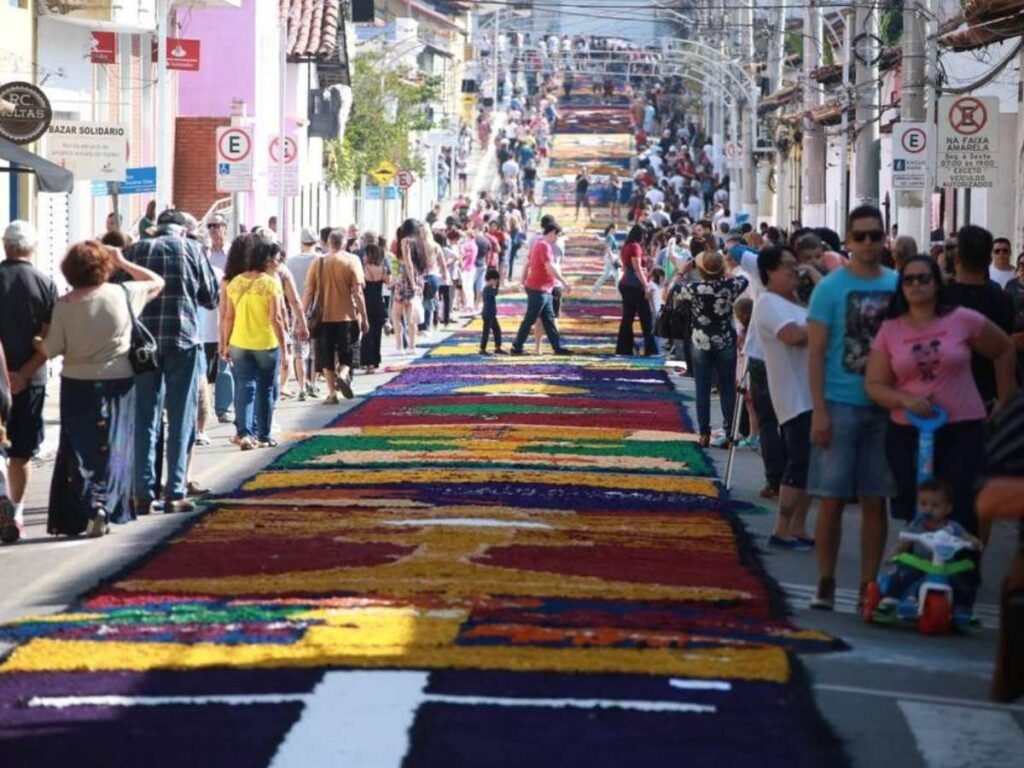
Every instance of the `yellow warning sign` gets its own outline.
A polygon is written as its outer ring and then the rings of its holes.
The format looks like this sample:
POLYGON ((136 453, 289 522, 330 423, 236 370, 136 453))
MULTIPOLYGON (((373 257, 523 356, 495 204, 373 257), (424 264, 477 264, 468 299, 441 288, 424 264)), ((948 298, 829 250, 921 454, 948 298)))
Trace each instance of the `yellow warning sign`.
POLYGON ((396 166, 390 162, 385 160, 378 164, 374 169, 369 172, 369 176, 381 186, 389 185, 393 179, 398 170, 396 166))

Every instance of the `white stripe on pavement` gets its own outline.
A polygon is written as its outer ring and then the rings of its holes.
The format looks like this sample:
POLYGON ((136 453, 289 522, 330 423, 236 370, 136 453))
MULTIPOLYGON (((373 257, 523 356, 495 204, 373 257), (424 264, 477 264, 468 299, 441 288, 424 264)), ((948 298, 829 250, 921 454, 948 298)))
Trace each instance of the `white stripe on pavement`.
POLYGON ((904 691, 880 689, 832 684, 814 684, 813 688, 817 690, 890 699, 913 701, 966 708, 995 710, 1005 712, 1024 713, 1024 705, 1010 704, 1002 704, 985 700, 948 697, 925 694, 908 693, 904 691))
POLYGON ((370 768, 399 768, 408 750, 409 732, 418 708, 425 698, 428 673, 409 671, 328 672, 309 696, 299 719, 279 746, 271 764, 272 768, 305 768, 316 765, 335 766, 366 766, 370 768))
POLYGON ((1024 735, 1010 713, 981 710, 971 708, 901 700, 897 702, 911 730, 924 763, 929 768, 1007 768, 1020 764, 1024 756, 1024 735))

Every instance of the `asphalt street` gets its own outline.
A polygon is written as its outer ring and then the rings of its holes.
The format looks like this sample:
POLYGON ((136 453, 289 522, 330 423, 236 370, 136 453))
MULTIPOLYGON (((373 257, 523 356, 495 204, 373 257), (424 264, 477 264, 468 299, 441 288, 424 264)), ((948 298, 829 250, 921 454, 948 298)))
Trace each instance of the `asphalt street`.
MULTIPOLYGON (((799 626, 823 630, 845 641, 849 650, 803 658, 822 711, 845 742, 854 766, 865 768, 886 765, 933 768, 1010 768, 1024 752, 1024 703, 1008 706, 992 705, 987 696, 996 640, 998 586, 1014 552, 1015 532, 1008 524, 997 526, 984 560, 983 583, 976 610, 984 626, 966 636, 926 637, 911 629, 866 626, 855 613, 859 550, 859 515, 853 506, 846 513, 840 560, 837 611, 823 613, 806 609, 816 581, 813 553, 790 553, 766 549, 772 516, 766 512, 743 515, 742 521, 761 547, 768 572, 785 591, 799 626)), ((100 540, 53 540, 45 534, 45 506, 52 462, 44 460, 36 467, 28 500, 28 532, 24 542, 0 549, 0 582, 8 587, 0 595, 0 621, 61 610, 101 580, 114 575, 158 547, 198 515, 155 515, 113 529, 113 534, 100 540)), ((395 371, 355 377, 356 400, 329 407, 321 401, 283 401, 277 409, 281 447, 242 453, 228 442, 231 425, 211 426, 212 445, 196 449, 194 478, 217 494, 232 490, 243 479, 257 472, 288 446, 290 438, 321 427, 395 375, 395 371)), ((732 496, 761 505, 757 493, 763 483, 759 457, 747 449, 737 451, 732 496)), ((711 451, 724 477, 726 451, 711 451)), ((675 376, 679 389, 692 392, 692 380, 675 376)), ((894 541, 897 531, 893 526, 889 538, 894 541)))

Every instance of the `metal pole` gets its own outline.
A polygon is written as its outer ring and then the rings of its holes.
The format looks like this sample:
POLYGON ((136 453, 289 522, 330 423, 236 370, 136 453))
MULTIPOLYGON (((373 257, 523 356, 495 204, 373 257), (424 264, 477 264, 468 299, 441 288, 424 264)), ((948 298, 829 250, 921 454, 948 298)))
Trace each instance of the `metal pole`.
POLYGON ((878 61, 880 53, 878 33, 879 29, 877 6, 861 4, 856 6, 855 16, 856 50, 856 122, 857 136, 855 145, 857 196, 862 203, 879 204, 879 190, 880 158, 879 134, 880 100, 878 61))
MULTIPOLYGON (((927 117, 925 97, 925 59, 924 18, 917 6, 909 5, 904 6, 903 17, 902 64, 903 86, 900 110, 900 118, 902 123, 923 123, 927 117)), ((896 191, 897 205, 897 219, 899 233, 912 236, 917 240, 920 251, 925 252, 927 248, 928 227, 925 223, 924 196, 923 190, 896 191)))
POLYGON ((155 142, 156 150, 157 181, 155 199, 157 216, 169 206, 172 198, 170 146, 170 130, 171 118, 169 106, 169 75, 167 57, 167 42, 171 0, 157 0, 156 15, 158 56, 157 69, 157 106, 155 142))
POLYGON ((846 221, 849 210, 849 187, 848 183, 849 167, 849 100, 850 92, 849 69, 852 53, 852 29, 853 15, 848 8, 844 12, 842 74, 843 93, 841 123, 839 168, 840 166, 840 207, 837 218, 837 229, 845 232, 846 221))
POLYGON ((802 157, 802 201, 800 219, 805 226, 814 227, 824 226, 826 222, 825 209, 826 205, 825 184, 826 152, 825 139, 822 127, 810 114, 821 105, 821 88, 813 79, 812 72, 821 66, 823 30, 822 16, 816 0, 811 0, 804 10, 805 33, 803 46, 804 106, 802 157))

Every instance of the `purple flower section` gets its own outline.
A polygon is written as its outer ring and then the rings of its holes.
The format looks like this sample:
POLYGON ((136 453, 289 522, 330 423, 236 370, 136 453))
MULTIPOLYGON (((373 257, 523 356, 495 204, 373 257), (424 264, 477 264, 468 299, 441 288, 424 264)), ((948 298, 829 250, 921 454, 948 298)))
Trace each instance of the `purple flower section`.
POLYGON ((323 670, 205 670, 198 672, 100 673, 13 673, 0 675, 0 763, 6 768, 121 766, 212 768, 267 766, 277 747, 300 714, 301 704, 291 702, 242 706, 228 705, 136 707, 85 706, 62 709, 27 706, 32 697, 112 695, 131 696, 170 696, 236 694, 305 694, 314 688, 323 670))
MULTIPOLYGON (((542 378, 546 382, 554 379, 567 381, 598 382, 621 380, 648 382, 657 379, 659 383, 670 383, 659 362, 657 366, 648 371, 632 364, 617 368, 604 367, 593 369, 582 368, 578 365, 546 364, 517 364, 505 366, 508 375, 531 380, 542 378)), ((403 386, 444 381, 459 381, 487 376, 492 377, 498 373, 494 364, 481 364, 461 363, 457 366, 415 365, 405 370, 400 378, 393 381, 400 381, 403 386)))
POLYGON ((430 703, 420 707, 412 731, 412 749, 402 767, 423 768, 445 765, 485 765, 489 768, 519 768, 524 765, 557 765, 614 768, 633 765, 648 768, 721 768, 738 766, 785 768, 847 765, 841 745, 815 711, 809 692, 801 680, 786 684, 732 682, 730 691, 689 691, 671 687, 669 678, 620 675, 547 675, 523 673, 445 672, 432 674, 428 692, 448 695, 535 699, 567 698, 690 703, 715 706, 715 713, 636 712, 614 707, 597 708, 488 706, 430 703))
MULTIPOLYGON (((504 506, 575 511, 578 515, 599 514, 611 511, 627 515, 633 513, 647 515, 654 513, 735 512, 733 502, 704 495, 668 492, 625 490, 617 491, 600 488, 538 484, 529 485, 504 483, 446 485, 403 482, 399 484, 379 484, 371 487, 376 491, 394 498, 416 499, 436 504, 459 504, 504 506)), ((278 488, 262 491, 250 491, 225 494, 222 498, 228 499, 233 497, 253 499, 282 493, 278 488)), ((346 486, 347 493, 365 486, 346 486)), ((297 486, 294 490, 318 486, 297 486)))

